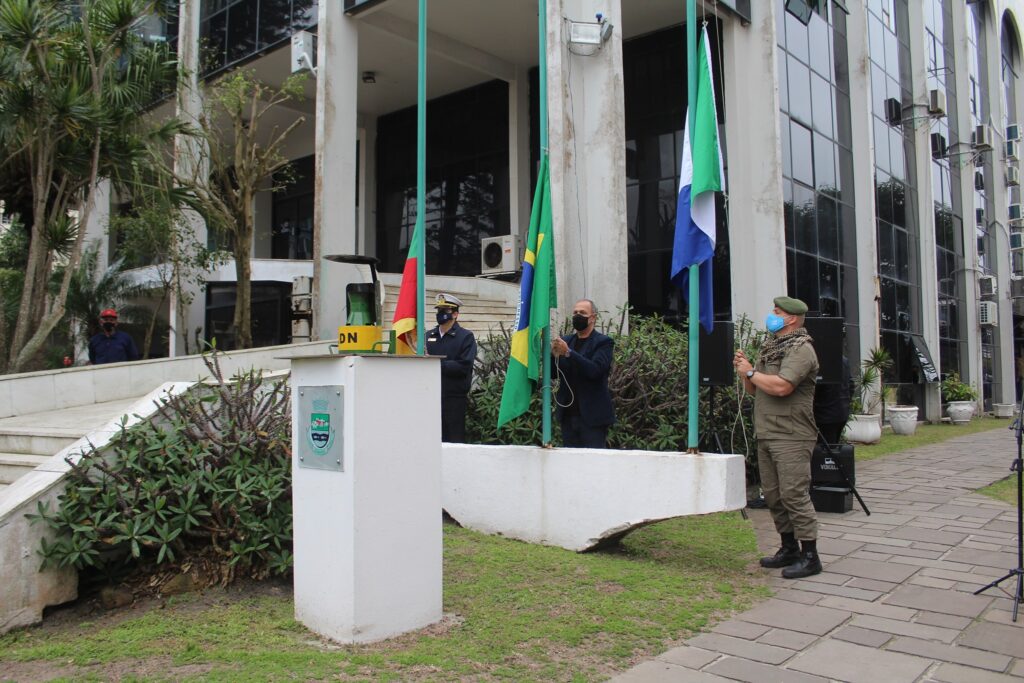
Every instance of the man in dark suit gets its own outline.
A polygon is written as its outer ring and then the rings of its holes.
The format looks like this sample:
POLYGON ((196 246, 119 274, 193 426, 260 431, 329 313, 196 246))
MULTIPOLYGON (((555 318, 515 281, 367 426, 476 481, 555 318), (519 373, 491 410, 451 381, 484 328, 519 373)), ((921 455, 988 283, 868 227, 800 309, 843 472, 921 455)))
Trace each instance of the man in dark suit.
POLYGON ((607 430, 615 421, 613 405, 608 387, 608 381, 613 359, 613 340, 594 329, 597 317, 595 303, 588 299, 580 299, 573 307, 572 325, 576 333, 553 340, 551 349, 562 377, 556 399, 564 447, 607 448, 607 430))

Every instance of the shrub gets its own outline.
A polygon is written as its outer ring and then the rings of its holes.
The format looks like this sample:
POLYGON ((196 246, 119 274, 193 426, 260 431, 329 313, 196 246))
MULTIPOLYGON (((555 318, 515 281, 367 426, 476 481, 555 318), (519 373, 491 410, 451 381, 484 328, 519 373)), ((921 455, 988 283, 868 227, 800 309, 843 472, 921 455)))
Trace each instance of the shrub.
POLYGON ((33 518, 57 531, 57 541, 42 544, 43 565, 91 567, 109 575, 137 569, 145 573, 199 564, 207 581, 226 584, 241 575, 256 578, 289 572, 292 562, 289 391, 285 380, 267 380, 254 370, 224 381, 215 355, 205 357, 214 379, 163 403, 159 409, 161 419, 122 429, 106 449, 87 451, 68 473, 67 485, 55 512, 41 504, 33 518))
POLYGON ((977 391, 973 386, 961 381, 958 372, 951 372, 941 381, 941 393, 943 402, 960 401, 976 401, 978 396, 977 391))

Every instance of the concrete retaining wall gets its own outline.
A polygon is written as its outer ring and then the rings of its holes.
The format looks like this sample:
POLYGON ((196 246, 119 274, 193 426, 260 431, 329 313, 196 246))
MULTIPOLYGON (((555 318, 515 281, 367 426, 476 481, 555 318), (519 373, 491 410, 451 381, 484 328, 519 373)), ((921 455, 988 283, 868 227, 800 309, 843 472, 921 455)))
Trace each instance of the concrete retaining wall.
MULTIPOLYGON (((0 634, 14 628, 40 622, 45 607, 70 601, 77 597, 77 572, 70 568, 40 570, 41 558, 38 552, 42 538, 53 540, 53 533, 42 523, 31 524, 25 514, 36 513, 39 502, 48 505, 51 512, 57 508, 58 498, 64 490, 65 474, 71 468, 65 458, 77 461, 83 451, 93 446, 99 448, 104 446, 120 432, 122 422, 119 416, 64 449, 5 489, 0 497, 0 634)), ((193 383, 165 383, 125 410, 126 427, 152 417, 159 399, 186 391, 193 383)))
MULTIPOLYGON (((0 418, 126 399, 147 394, 166 382, 194 382, 209 375, 201 355, 192 355, 170 359, 166 358, 0 376, 0 418)), ((220 356, 221 367, 226 377, 254 367, 266 370, 285 370, 289 368, 288 356, 324 354, 331 342, 321 341, 228 352, 220 356)))
POLYGON ((538 447, 445 444, 442 451, 443 506, 448 513, 464 526, 487 533, 582 551, 618 538, 641 526, 673 517, 742 509, 746 505, 744 463, 741 455, 699 454, 577 449, 546 449, 538 447))

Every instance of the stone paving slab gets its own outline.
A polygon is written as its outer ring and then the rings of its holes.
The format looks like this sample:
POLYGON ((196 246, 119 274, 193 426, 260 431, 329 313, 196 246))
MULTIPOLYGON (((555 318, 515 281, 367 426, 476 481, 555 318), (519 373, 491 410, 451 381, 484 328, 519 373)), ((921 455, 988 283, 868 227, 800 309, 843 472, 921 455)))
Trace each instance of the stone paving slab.
POLYGON ((836 680, 852 683, 913 683, 933 664, 929 659, 872 648, 832 639, 823 639, 814 645, 791 664, 790 668, 836 680))
MULTIPOLYGON (((1014 450, 1013 434, 995 429, 857 464, 861 490, 875 514, 868 517, 859 509, 843 514, 820 514, 819 549, 826 567, 823 574, 794 582, 780 579, 776 570, 768 574, 774 597, 659 656, 613 679, 627 683, 656 683, 662 681, 837 681, 855 683, 1024 683, 1024 611, 1019 623, 1011 623, 1011 600, 996 588, 975 597, 972 592, 1004 574, 1016 563, 1016 514, 1012 508, 972 492, 1005 476, 1005 463, 990 454, 1014 450)), ((761 551, 772 553, 779 543, 766 510, 749 511, 761 551)))

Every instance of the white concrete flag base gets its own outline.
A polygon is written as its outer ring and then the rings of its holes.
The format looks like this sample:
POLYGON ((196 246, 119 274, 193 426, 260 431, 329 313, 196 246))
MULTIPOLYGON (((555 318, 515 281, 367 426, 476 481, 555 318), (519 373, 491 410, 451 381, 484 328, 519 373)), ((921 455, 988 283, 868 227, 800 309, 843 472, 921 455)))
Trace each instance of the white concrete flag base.
POLYGON ((294 579, 295 616, 298 621, 322 636, 343 643, 367 642, 389 638, 442 620, 442 567, 440 393, 439 357, 334 355, 292 359, 294 579), (332 440, 323 461, 310 449, 317 429, 332 440), (311 413, 321 417, 311 425, 311 413), (340 459, 340 470, 330 468, 340 459))
POLYGON ((634 529, 667 518, 742 509, 746 505, 745 468, 743 455, 724 454, 581 449, 475 445, 443 443, 443 504, 446 511, 463 526, 490 534, 498 534, 525 541, 557 546, 581 552, 622 536, 634 529))

